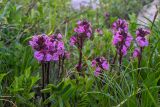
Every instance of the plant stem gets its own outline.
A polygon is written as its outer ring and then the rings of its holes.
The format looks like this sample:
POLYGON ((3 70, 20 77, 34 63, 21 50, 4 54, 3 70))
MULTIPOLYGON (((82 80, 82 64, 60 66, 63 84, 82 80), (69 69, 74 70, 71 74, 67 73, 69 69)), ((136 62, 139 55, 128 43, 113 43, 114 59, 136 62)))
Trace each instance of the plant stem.
MULTIPOLYGON (((141 46, 140 50, 140 54, 138 58, 138 76, 137 76, 138 78, 137 83, 139 89, 140 86, 140 75, 141 77, 140 72, 141 62, 142 58, 142 54, 143 48, 141 46)), ((137 97, 138 99, 139 106, 142 106, 140 105, 141 103, 141 93, 138 93, 137 97)))
POLYGON ((138 76, 140 72, 141 62, 142 58, 142 54, 143 48, 141 46, 140 51, 140 56, 138 58, 138 76))
POLYGON ((111 66, 110 72, 112 72, 112 68, 115 63, 115 62, 117 58, 117 51, 114 57, 114 59, 111 66))
MULTIPOLYGON (((45 63, 47 64, 46 68, 47 72, 46 71, 47 74, 46 85, 50 84, 49 83, 49 77, 50 73, 49 75, 50 71, 50 62, 45 63)), ((47 98, 51 97, 50 96, 49 92, 48 94, 47 92, 47 98)), ((46 106, 50 107, 51 103, 47 103, 49 104, 46 106)))
POLYGON ((62 60, 61 71, 62 71, 61 74, 63 77, 64 71, 64 63, 65 57, 63 55, 62 60))
POLYGON ((61 71, 61 57, 59 55, 59 62, 58 67, 59 65, 58 70, 58 79, 60 79, 61 71))
POLYGON ((119 54, 119 72, 121 69, 122 59, 123 55, 122 50, 124 41, 123 40, 121 45, 120 43, 119 54))
MULTIPOLYGON (((50 62, 42 62, 42 89, 46 88, 44 87, 47 86, 49 83, 49 78, 50 66, 50 62)), ((48 93, 47 93, 46 98, 44 93, 42 93, 42 94, 42 101, 44 102, 46 99, 47 98, 51 95, 48 93)), ((46 106, 50 107, 51 103, 47 103, 49 104, 46 106)))
MULTIPOLYGON (((80 37, 79 52, 79 60, 77 68, 77 70, 80 74, 81 73, 82 65, 82 53, 83 41, 82 37, 80 37)), ((84 76, 84 72, 82 75, 84 76)))
MULTIPOLYGON (((44 75, 45 71, 45 66, 43 62, 41 63, 42 65, 42 89, 44 89, 45 81, 44 77, 45 73, 44 75)), ((45 99, 44 94, 45 93, 42 93, 42 99, 43 103, 45 99)))
POLYGON ((122 60, 122 52, 120 50, 119 59, 119 72, 121 70, 122 60))

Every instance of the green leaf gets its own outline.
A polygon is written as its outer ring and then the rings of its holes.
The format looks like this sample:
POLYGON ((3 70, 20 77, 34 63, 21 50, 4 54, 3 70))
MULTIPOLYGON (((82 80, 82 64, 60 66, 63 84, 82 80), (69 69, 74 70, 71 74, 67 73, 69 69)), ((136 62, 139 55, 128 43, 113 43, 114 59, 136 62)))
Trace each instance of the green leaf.
POLYGON ((63 91, 61 92, 61 96, 62 95, 66 92, 71 88, 71 84, 68 84, 68 85, 64 87, 63 91))
POLYGON ((63 107, 63 101, 61 97, 60 96, 58 97, 59 107, 63 107))
POLYGON ((50 102, 55 103, 55 95, 53 94, 42 103, 47 104, 50 102))
POLYGON ((44 88, 46 89, 42 89, 41 92, 44 93, 49 93, 51 90, 51 88, 44 88))
POLYGON ((0 75, 0 84, 3 79, 8 73, 3 73, 1 74, 0 75))
POLYGON ((57 87, 57 90, 62 90, 64 85, 64 81, 63 81, 59 83, 57 87))
POLYGON ((28 78, 30 77, 31 71, 31 67, 30 67, 26 69, 25 72, 25 77, 28 78))

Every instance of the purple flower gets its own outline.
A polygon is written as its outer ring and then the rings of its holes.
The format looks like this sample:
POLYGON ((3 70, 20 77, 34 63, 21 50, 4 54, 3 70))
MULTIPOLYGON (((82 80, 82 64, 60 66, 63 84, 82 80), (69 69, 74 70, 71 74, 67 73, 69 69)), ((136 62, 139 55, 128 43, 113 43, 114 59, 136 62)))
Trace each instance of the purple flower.
POLYGON ((92 62, 91 66, 97 69, 95 70, 94 74, 96 76, 98 76, 102 71, 103 70, 109 70, 109 65, 107 61, 104 57, 99 57, 95 58, 92 62))
POLYGON ((59 32, 59 34, 54 34, 49 37, 51 38, 50 41, 52 42, 53 46, 52 50, 48 50, 52 53, 53 57, 54 62, 55 61, 59 59, 60 58, 58 57, 63 55, 65 51, 64 42, 62 40, 62 36, 59 32))
POLYGON ((99 28, 98 27, 95 31, 100 35, 103 35, 103 31, 99 28))
POLYGON ((73 46, 77 43, 77 37, 76 36, 72 36, 70 39, 70 45, 73 46))
POLYGON ((123 39, 123 35, 119 34, 119 32, 115 33, 115 35, 113 37, 112 44, 116 46, 117 45, 118 45, 120 41, 121 43, 123 39))
POLYGON ((44 35, 34 35, 33 37, 29 42, 30 45, 34 50, 39 51, 47 48, 46 41, 48 41, 48 39, 49 39, 47 35, 43 34, 44 35))
POLYGON ((32 37, 32 38, 29 42, 30 46, 32 47, 35 52, 34 51, 34 56, 38 61, 42 62, 45 61, 43 62, 55 61, 59 60, 59 56, 63 56, 65 51, 65 49, 64 44, 62 40, 62 36, 59 32, 59 34, 54 34, 50 36, 48 36, 44 34, 40 35, 36 35, 32 37))
POLYGON ((138 28, 136 32, 136 35, 141 37, 145 37, 145 36, 150 34, 150 30, 149 29, 139 28, 138 28))
POLYGON ((99 74, 101 73, 101 68, 99 67, 98 66, 94 72, 94 74, 96 77, 100 75, 99 74))
POLYGON ((80 72, 82 68, 82 58, 83 54, 82 50, 84 43, 84 42, 86 39, 91 37, 92 32, 91 23, 85 20, 81 21, 79 21, 78 20, 77 25, 74 29, 75 35, 70 38, 70 45, 72 46, 76 45, 79 51, 79 61, 77 66, 76 67, 78 72, 80 72))
POLYGON ((133 53, 133 58, 139 57, 140 55, 140 50, 137 48, 136 47, 133 53))
POLYGON ((77 23, 77 27, 73 30, 80 36, 85 36, 89 38, 90 38, 92 32, 91 23, 85 20, 81 21, 78 21, 77 23))
POLYGON ((112 44, 116 46, 114 47, 116 47, 119 54, 125 56, 127 53, 127 51, 130 46, 133 39, 133 38, 128 32, 121 30, 122 31, 117 31, 113 37, 112 44))
POLYGON ((52 55, 48 53, 46 53, 45 57, 45 61, 51 61, 52 59, 52 55))
POLYGON ((62 40, 62 36, 59 32, 59 34, 57 34, 57 39, 62 40))
POLYGON ((60 50, 64 50, 64 43, 62 41, 58 41, 60 42, 57 42, 57 49, 60 50))
POLYGON ((145 47, 149 45, 147 44, 149 44, 147 39, 146 38, 147 35, 151 33, 150 32, 148 29, 138 28, 136 32, 137 38, 136 36, 136 40, 137 44, 141 47, 145 47))
POLYGON ((77 27, 74 28, 74 31, 77 33, 75 35, 71 36, 70 40, 70 44, 71 46, 76 45, 80 45, 78 47, 83 45, 83 41, 84 42, 86 38, 90 38, 92 33, 92 30, 90 22, 89 22, 85 20, 81 21, 78 21, 77 23, 77 27))
POLYGON ((124 44, 121 50, 122 55, 125 56, 127 53, 127 48, 124 44))
POLYGON ((62 36, 59 32, 58 34, 54 34, 50 35, 51 40, 52 42, 57 41, 62 41, 62 36))
POLYGON ((107 11, 104 15, 105 17, 106 22, 108 20, 110 16, 108 12, 107 11))
POLYGON ((34 56, 37 60, 41 62, 42 61, 51 61, 52 57, 51 52, 50 54, 49 50, 51 47, 49 46, 53 44, 50 42, 49 43, 50 39, 47 35, 43 34, 41 35, 37 35, 33 36, 31 40, 30 39, 29 43, 34 50, 35 50, 34 55, 34 56))
POLYGON ((133 39, 133 38, 129 32, 128 31, 128 24, 126 20, 119 19, 113 23, 112 27, 113 35, 114 35, 113 37, 112 44, 115 46, 120 57, 127 55, 127 52, 130 46, 133 39))
POLYGON ((91 66, 94 67, 95 67, 97 62, 95 61, 97 60, 93 60, 91 66))
POLYGON ((52 55, 48 53, 40 51, 35 51, 34 54, 34 56, 39 62, 44 61, 48 61, 48 62, 52 60, 52 55))
POLYGON ((54 53, 53 56, 53 61, 58 61, 59 59, 59 54, 58 53, 54 53))
POLYGON ((64 53, 64 58, 69 59, 70 57, 70 53, 66 51, 64 53))
POLYGON ((103 61, 102 66, 102 67, 104 70, 108 70, 109 69, 109 65, 107 61, 103 61))
POLYGON ((127 35, 125 43, 126 47, 130 47, 131 43, 133 39, 133 38, 129 33, 128 36, 127 35))
POLYGON ((38 46, 38 44, 37 43, 39 38, 37 37, 39 36, 33 36, 31 41, 29 41, 30 46, 34 49, 34 48, 38 46))
POLYGON ((38 61, 42 61, 44 58, 44 54, 38 51, 36 51, 34 52, 34 56, 38 61))
POLYGON ((148 44, 149 44, 147 39, 143 37, 137 37, 136 40, 139 46, 142 47, 148 46, 148 44))
POLYGON ((126 20, 119 19, 117 20, 113 23, 112 28, 113 33, 117 33, 115 32, 120 31, 122 30, 126 32, 127 30, 128 32, 128 24, 126 20))

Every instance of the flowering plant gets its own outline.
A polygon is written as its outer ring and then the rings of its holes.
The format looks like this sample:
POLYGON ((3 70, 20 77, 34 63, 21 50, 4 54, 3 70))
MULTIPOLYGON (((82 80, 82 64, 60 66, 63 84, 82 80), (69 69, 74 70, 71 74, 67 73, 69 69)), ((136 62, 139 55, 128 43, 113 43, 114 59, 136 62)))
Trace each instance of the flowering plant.
POLYGON ((95 70, 94 75, 97 76, 104 70, 109 70, 109 64, 105 58, 103 57, 98 57, 96 58, 92 61, 92 65, 90 66, 95 67, 95 70))
POLYGON ((118 52, 119 56, 119 63, 121 66, 122 58, 122 57, 126 55, 127 53, 127 51, 129 48, 133 39, 133 38, 128 31, 128 24, 125 20, 119 19, 113 23, 112 27, 112 31, 114 36, 113 37, 112 44, 116 47, 117 51, 116 55, 118 52))
POLYGON ((89 39, 91 37, 92 33, 91 23, 85 20, 81 21, 78 21, 77 23, 77 27, 74 28, 75 35, 73 35, 70 39, 70 45, 73 46, 75 45, 75 47, 76 45, 79 51, 79 61, 76 67, 78 69, 76 70, 80 72, 82 68, 82 50, 84 43, 84 42, 87 38, 89 39))

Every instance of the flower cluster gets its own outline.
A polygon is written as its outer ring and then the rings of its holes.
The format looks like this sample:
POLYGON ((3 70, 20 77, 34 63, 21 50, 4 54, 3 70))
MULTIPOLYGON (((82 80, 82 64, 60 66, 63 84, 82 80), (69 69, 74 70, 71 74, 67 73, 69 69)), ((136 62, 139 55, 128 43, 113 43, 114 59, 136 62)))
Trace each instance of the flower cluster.
POLYGON ((133 58, 139 57, 140 55, 140 50, 137 48, 136 47, 133 53, 133 58))
POLYGON ((128 22, 127 24, 126 20, 119 19, 113 23, 112 27, 112 31, 114 34, 118 31, 123 31, 128 32, 128 22))
POLYGON ((76 26, 74 30, 76 34, 71 37, 70 40, 70 44, 71 46, 76 45, 80 45, 84 44, 82 43, 86 38, 90 38, 92 33, 92 30, 90 22, 89 22, 85 20, 81 21, 78 21, 77 24, 77 28, 76 26))
POLYGON ((146 40, 146 36, 150 34, 150 30, 141 28, 138 28, 136 32, 137 38, 136 36, 136 41, 138 45, 138 46, 143 47, 149 46, 147 45, 149 44, 147 38, 146 40))
POLYGON ((95 76, 98 76, 102 71, 103 70, 108 70, 109 68, 109 64, 105 58, 103 57, 98 57, 96 58, 92 61, 92 65, 90 66, 95 67, 96 67, 96 69, 94 73, 95 76))
POLYGON ((95 28, 95 33, 96 31, 98 35, 103 35, 103 33, 102 29, 98 28, 96 30, 95 28))
POLYGON ((146 36, 150 34, 150 30, 142 28, 138 28, 136 31, 136 41, 138 45, 140 48, 136 48, 133 53, 133 58, 140 58, 142 54, 142 50, 143 48, 148 46, 149 43, 146 37, 146 36))
POLYGON ((133 38, 128 31, 128 23, 124 20, 118 19, 117 21, 113 23, 112 30, 114 35, 113 38, 112 44, 117 48, 117 52, 122 56, 125 56, 127 53, 127 51, 130 46, 131 42, 133 39, 133 38))
POLYGON ((79 21, 78 20, 77 25, 74 30, 74 31, 76 34, 71 37, 70 40, 70 45, 73 46, 74 46, 74 45, 78 47, 79 53, 79 61, 77 65, 76 64, 77 71, 79 71, 80 73, 82 66, 82 50, 84 43, 84 42, 86 39, 91 37, 92 32, 91 23, 85 20, 81 21, 79 21))
POLYGON ((109 19, 110 15, 107 11, 104 15, 106 21, 109 19))
POLYGON ((50 36, 44 35, 46 34, 38 35, 34 35, 30 41, 29 42, 30 45, 33 49, 34 51, 35 49, 34 56, 38 61, 42 62, 55 61, 59 60, 59 56, 65 56, 66 51, 65 53, 65 51, 64 44, 62 40, 62 36, 59 32, 59 34, 54 34, 50 36))

